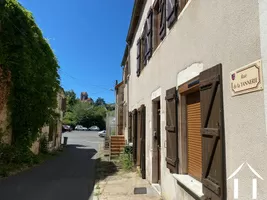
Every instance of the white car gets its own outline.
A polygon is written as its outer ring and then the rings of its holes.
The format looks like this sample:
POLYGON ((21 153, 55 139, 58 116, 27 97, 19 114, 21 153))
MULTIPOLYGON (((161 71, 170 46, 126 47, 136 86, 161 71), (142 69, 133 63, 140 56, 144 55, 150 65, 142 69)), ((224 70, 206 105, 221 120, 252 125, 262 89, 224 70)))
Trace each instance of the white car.
POLYGON ((96 126, 92 126, 88 129, 91 131, 99 131, 100 130, 99 127, 96 126))
POLYGON ((105 137, 106 135, 106 130, 104 130, 99 132, 98 133, 100 137, 105 137))
POLYGON ((87 129, 87 128, 80 125, 77 125, 75 128, 75 130, 80 131, 86 131, 87 129))

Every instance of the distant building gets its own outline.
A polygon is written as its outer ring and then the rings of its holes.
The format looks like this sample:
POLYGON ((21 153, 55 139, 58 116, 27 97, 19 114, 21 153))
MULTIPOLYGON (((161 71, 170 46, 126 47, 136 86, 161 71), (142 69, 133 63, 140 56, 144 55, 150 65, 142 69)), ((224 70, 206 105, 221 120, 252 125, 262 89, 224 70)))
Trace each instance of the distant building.
POLYGON ((81 95, 80 100, 83 101, 87 100, 88 98, 88 93, 86 92, 81 92, 81 95))
POLYGON ((124 109, 125 109, 124 104, 124 83, 123 81, 115 85, 116 95, 116 103, 115 107, 116 123, 116 135, 124 135, 125 121, 124 109))
POLYGON ((93 99, 89 97, 88 98, 88 93, 86 92, 81 92, 81 95, 80 100, 84 102, 86 102, 93 103, 93 99))

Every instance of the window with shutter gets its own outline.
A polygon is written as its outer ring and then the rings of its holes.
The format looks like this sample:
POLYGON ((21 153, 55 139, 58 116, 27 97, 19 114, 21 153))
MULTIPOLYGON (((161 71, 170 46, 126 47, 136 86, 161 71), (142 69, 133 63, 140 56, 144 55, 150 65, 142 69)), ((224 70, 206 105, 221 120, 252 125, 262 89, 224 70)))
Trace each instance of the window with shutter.
POLYGON ((140 75, 141 61, 141 39, 138 39, 137 44, 137 59, 136 57, 137 61, 137 71, 136 72, 138 77, 140 75))
POLYGON ((168 28, 170 28, 173 24, 177 18, 177 16, 178 0, 167 0, 167 16, 168 28))
POLYGON ((148 15, 147 20, 147 24, 146 41, 147 46, 146 51, 146 59, 149 60, 151 58, 152 54, 152 46, 153 30, 153 11, 154 10, 150 9, 148 15))
POLYGON ((166 98, 165 96, 166 104, 166 128, 165 126, 166 132, 167 150, 167 154, 166 158, 167 168, 169 168, 171 173, 177 172, 178 164, 178 144, 177 123, 177 100, 176 87, 175 87, 166 91, 166 98))
POLYGON ((161 0, 160 2, 160 6, 159 10, 160 14, 160 28, 159 35, 161 40, 163 40, 166 35, 166 0, 161 0))
POLYGON ((223 106, 222 81, 221 64, 218 65, 201 73, 200 74, 200 89, 201 111, 201 125, 202 147, 202 162, 203 176, 202 174, 203 192, 207 199, 222 200, 226 199, 225 191, 226 187, 225 159, 224 129, 224 125, 223 106))

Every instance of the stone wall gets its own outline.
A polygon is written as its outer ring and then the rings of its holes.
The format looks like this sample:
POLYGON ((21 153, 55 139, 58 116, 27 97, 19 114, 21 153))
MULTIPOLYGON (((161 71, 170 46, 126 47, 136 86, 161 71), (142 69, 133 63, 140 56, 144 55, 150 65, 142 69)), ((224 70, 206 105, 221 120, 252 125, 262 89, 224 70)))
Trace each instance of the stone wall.
POLYGON ((7 102, 8 104, 8 98, 10 90, 11 77, 10 73, 6 74, 3 74, 3 71, 0 65, 0 142, 6 143, 10 144, 12 139, 12 135, 11 126, 9 126, 10 119, 10 114, 8 111, 7 102))

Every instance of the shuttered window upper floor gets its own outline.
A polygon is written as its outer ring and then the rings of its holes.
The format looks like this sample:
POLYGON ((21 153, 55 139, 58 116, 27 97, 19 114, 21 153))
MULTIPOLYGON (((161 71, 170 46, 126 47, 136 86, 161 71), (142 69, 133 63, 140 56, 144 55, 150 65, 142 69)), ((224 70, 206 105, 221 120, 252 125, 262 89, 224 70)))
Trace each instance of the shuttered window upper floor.
POLYGON ((142 29, 141 33, 135 37, 137 37, 136 44, 136 73, 139 78, 141 73, 153 55, 153 53, 159 46, 159 45, 164 39, 167 35, 168 30, 172 29, 173 26, 177 20, 179 15, 185 7, 189 0, 155 0, 153 4, 146 13, 143 13, 142 17, 146 16, 144 23, 140 25, 142 29))

